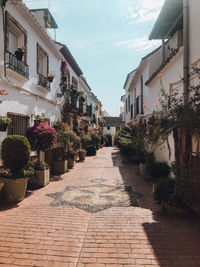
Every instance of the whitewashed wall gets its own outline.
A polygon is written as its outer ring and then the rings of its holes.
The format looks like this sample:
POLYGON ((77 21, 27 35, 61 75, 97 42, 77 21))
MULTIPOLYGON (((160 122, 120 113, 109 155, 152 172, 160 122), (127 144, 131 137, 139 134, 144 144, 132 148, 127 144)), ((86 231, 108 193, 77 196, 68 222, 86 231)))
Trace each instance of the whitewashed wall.
POLYGON ((103 130, 104 135, 108 135, 107 134, 112 136, 112 145, 114 145, 114 139, 116 132, 116 127, 112 127, 112 125, 109 130, 107 127, 102 128, 104 129, 103 130))
MULTIPOLYGON (((19 113, 30 116, 34 113, 40 115, 44 114, 45 117, 50 119, 52 123, 56 119, 61 117, 60 110, 58 103, 57 93, 59 92, 60 74, 60 66, 62 57, 58 50, 52 48, 48 43, 48 42, 32 23, 24 14, 23 10, 19 10, 13 5, 9 1, 6 6, 6 10, 10 13, 27 32, 27 63, 29 66, 29 79, 26 79, 22 76, 21 78, 19 74, 17 78, 11 75, 9 69, 7 72, 7 81, 3 76, 3 38, 0 39, 0 62, 1 66, 0 73, 2 81, 0 81, 0 87, 6 90, 9 94, 0 106, 0 114, 5 116, 7 112, 19 113), (41 90, 37 85, 38 81, 37 68, 37 42, 46 51, 49 57, 49 72, 54 72, 56 76, 50 86, 50 93, 47 89, 41 90)), ((3 36, 2 20, 2 16, 0 16, 0 36, 3 36)))

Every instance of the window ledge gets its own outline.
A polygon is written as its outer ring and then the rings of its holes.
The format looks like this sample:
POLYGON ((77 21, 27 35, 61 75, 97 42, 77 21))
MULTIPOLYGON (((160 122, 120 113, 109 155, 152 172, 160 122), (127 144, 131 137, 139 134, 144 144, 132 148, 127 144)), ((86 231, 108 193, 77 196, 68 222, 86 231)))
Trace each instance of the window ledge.
POLYGON ((49 89, 44 87, 40 85, 37 85, 37 89, 41 91, 46 94, 50 93, 50 90, 49 89))
POLYGON ((17 80, 21 82, 26 82, 30 79, 28 78, 27 78, 21 74, 16 71, 9 68, 6 68, 6 71, 7 75, 8 75, 17 80))

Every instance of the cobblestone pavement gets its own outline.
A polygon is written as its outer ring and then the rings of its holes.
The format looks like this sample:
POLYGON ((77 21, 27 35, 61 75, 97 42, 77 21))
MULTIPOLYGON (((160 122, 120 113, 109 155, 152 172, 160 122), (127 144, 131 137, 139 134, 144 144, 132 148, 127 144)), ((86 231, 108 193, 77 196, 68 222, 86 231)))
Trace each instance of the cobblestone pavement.
POLYGON ((22 203, 16 206, 9 206, 0 205, 0 266, 24 266, 93 267, 152 266, 174 266, 179 267, 200 266, 200 222, 198 218, 189 218, 185 215, 174 216, 164 215, 159 212, 158 208, 153 202, 151 195, 151 185, 140 178, 137 173, 137 167, 127 164, 122 164, 118 151, 114 148, 104 148, 99 150, 96 157, 87 158, 84 163, 78 163, 73 170, 61 176, 61 180, 52 182, 47 187, 31 192, 22 203), (68 196, 66 188, 76 188, 75 192, 80 193, 80 188, 84 187, 84 195, 83 200, 87 205, 90 201, 87 194, 92 195, 93 206, 98 204, 98 199, 94 198, 91 191, 95 184, 101 187, 94 192, 98 192, 100 198, 103 193, 101 185, 105 185, 104 189, 113 188, 121 188, 125 186, 132 186, 132 193, 136 192, 137 200, 140 206, 136 207, 131 205, 123 206, 118 205, 120 200, 127 201, 125 191, 122 192, 123 197, 115 203, 116 191, 108 191, 111 195, 101 200, 102 204, 108 199, 112 205, 104 207, 101 211, 82 209, 78 204, 81 198, 76 198, 72 195, 68 196), (51 197, 56 193, 64 197, 64 205, 52 205, 55 200, 51 197), (67 204, 65 199, 70 202, 79 199, 75 206, 67 204))

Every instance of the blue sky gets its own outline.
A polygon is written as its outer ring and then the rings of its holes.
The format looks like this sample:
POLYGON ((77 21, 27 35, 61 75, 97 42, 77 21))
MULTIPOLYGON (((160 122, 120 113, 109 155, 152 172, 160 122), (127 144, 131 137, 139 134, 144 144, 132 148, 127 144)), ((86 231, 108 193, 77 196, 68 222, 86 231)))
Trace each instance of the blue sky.
POLYGON ((160 45, 160 41, 149 41, 148 36, 154 24, 164 0, 55 0, 24 0, 24 3, 30 8, 37 8, 50 7, 50 10, 56 21, 59 27, 57 31, 57 41, 64 43, 67 45, 81 68, 90 86, 95 94, 103 104, 103 109, 107 111, 111 116, 118 116, 122 105, 120 98, 124 93, 123 86, 128 73, 137 67, 142 57, 160 45))

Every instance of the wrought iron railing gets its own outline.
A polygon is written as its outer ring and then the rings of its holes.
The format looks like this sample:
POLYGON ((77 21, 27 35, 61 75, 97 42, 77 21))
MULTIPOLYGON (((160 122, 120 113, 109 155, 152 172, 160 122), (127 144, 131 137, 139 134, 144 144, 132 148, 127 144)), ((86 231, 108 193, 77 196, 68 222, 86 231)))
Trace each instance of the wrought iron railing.
POLYGON ((6 67, 11 69, 17 72, 23 76, 27 78, 29 78, 29 67, 26 63, 22 61, 17 59, 17 57, 13 54, 9 52, 7 52, 6 55, 6 67))
POLYGON ((38 73, 38 85, 40 85, 45 88, 49 90, 50 90, 50 81, 49 83, 48 78, 44 77, 42 74, 38 73))

